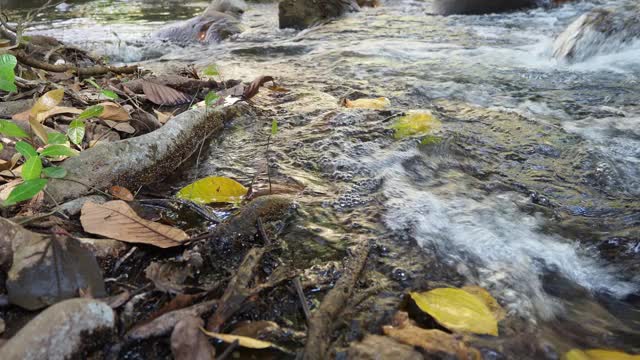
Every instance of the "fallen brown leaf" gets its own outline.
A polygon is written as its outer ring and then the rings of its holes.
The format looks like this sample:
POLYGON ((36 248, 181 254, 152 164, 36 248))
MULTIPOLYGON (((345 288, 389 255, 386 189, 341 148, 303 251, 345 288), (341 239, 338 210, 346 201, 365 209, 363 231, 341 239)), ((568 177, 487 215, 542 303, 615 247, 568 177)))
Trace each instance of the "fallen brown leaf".
POLYGON ((127 242, 148 244, 162 248, 166 248, 178 246, 184 241, 188 239, 188 235, 182 230, 169 226, 149 221, 142 218, 137 215, 126 202, 119 200, 104 203, 100 205, 92 202, 88 202, 82 207, 80 219, 83 227, 86 232, 100 235, 127 242))
POLYGON ((246 101, 258 94, 259 90, 260 87, 265 83, 269 81, 273 81, 274 80, 272 76, 259 76, 247 87, 244 90, 243 97, 246 101))
POLYGON ((122 121, 126 121, 130 119, 129 113, 123 107, 118 104, 111 102, 103 102, 97 105, 103 106, 104 110, 99 116, 99 118, 105 120, 122 121))
POLYGON ((468 346, 453 335, 436 329, 424 329, 412 324, 406 312, 398 312, 394 317, 394 326, 384 326, 383 329, 384 334, 402 343, 422 348, 427 352, 444 353, 454 356, 460 360, 481 360, 482 356, 477 349, 468 346))
POLYGON ((127 201, 133 201, 134 197, 132 193, 126 188, 116 185, 113 186, 109 188, 109 193, 115 197, 122 200, 127 201))
POLYGON ((148 100, 152 102, 157 105, 179 105, 191 102, 191 100, 188 95, 179 91, 173 89, 167 86, 158 84, 151 82, 145 81, 142 86, 144 93, 148 100))
POLYGON ((215 357, 215 348, 210 344, 206 335, 199 330, 204 323, 201 318, 193 316, 189 316, 180 320, 175 326, 171 335, 171 349, 175 360, 213 360, 215 357))

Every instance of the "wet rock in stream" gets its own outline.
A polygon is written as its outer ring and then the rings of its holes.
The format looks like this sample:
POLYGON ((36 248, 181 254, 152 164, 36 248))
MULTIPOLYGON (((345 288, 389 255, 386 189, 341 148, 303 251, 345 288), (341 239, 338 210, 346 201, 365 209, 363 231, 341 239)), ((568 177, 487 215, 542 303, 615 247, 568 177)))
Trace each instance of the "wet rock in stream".
POLYGON ((45 310, 27 324, 5 344, 0 349, 2 360, 62 360, 72 358, 85 358, 88 351, 95 349, 108 339, 115 326, 115 319, 113 310, 105 303, 90 299, 71 299, 56 304, 45 310))

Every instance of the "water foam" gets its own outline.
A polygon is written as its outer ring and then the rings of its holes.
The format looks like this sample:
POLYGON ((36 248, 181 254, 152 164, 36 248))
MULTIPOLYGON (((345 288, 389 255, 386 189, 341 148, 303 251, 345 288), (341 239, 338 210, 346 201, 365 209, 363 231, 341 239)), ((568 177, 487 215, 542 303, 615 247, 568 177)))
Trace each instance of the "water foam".
MULTIPOLYGON (((543 233, 543 221, 535 216, 528 215, 519 210, 517 202, 527 200, 516 194, 478 195, 478 190, 466 190, 461 180, 438 187, 408 181, 412 176, 402 164, 403 160, 426 155, 413 151, 392 154, 385 159, 372 160, 371 164, 380 172, 383 179, 387 211, 384 217, 384 224, 391 230, 400 233, 410 233, 423 248, 435 252, 438 257, 455 267, 472 282, 489 289, 503 301, 511 312, 526 315, 534 314, 546 320, 562 309, 560 303, 543 290, 542 276, 548 271, 552 270, 593 292, 605 292, 618 297, 625 296, 637 290, 635 286, 616 277, 616 269, 600 262, 593 254, 589 254, 575 242, 558 236, 543 233), (466 193, 474 196, 459 196, 466 193)), ((442 182, 434 177, 433 182, 442 182)))

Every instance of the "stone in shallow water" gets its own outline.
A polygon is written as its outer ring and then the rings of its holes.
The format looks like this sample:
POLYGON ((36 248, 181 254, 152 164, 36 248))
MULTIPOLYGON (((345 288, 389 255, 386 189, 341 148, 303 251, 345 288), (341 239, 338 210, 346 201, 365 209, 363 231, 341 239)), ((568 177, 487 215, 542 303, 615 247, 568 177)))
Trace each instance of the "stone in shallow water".
POLYGON ((88 351, 95 348, 108 337, 104 336, 112 331, 115 325, 114 313, 108 305, 102 302, 90 299, 71 299, 52 306, 45 310, 27 324, 1 348, 2 360, 50 360, 67 359, 72 357, 85 358, 88 351))

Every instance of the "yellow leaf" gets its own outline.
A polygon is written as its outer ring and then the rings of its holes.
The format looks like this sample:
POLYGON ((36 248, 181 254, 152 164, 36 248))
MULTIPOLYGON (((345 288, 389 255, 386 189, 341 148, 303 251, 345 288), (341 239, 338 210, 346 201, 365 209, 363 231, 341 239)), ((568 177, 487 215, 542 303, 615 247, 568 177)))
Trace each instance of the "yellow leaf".
POLYGON ((216 338, 226 343, 232 343, 237 340, 238 341, 238 345, 246 348, 257 349, 264 349, 272 347, 278 348, 274 344, 264 341, 248 337, 236 335, 215 333, 213 332, 209 332, 203 329, 201 329, 207 336, 216 338))
POLYGON ((498 332, 497 320, 490 310, 481 299, 474 295, 461 289, 451 288, 440 288, 421 293, 413 292, 409 294, 421 310, 433 317, 436 321, 449 330, 461 332, 467 332, 497 336, 498 332))
POLYGON ((345 100, 344 106, 350 108, 370 109, 381 110, 387 108, 390 104, 390 100, 384 97, 380 97, 373 99, 368 99, 364 98, 351 101, 352 100, 345 100))
POLYGON ((493 296, 486 290, 478 286, 465 286, 461 289, 479 298, 490 310, 496 319, 498 321, 499 321, 505 318, 506 314, 505 310, 504 310, 493 296))
POLYGON ((220 202, 232 203, 239 202, 242 198, 247 193, 247 189, 241 184, 231 179, 223 177, 208 177, 199 180, 181 189, 177 194, 178 198, 189 200, 201 204, 220 202))
POLYGON ((396 130, 395 135, 396 138, 403 138, 416 135, 426 135, 431 134, 441 129, 442 123, 434 116, 428 112, 423 112, 417 111, 415 112, 410 112, 405 116, 398 119, 392 127, 396 130))
POLYGON ((30 115, 34 118, 39 114, 43 112, 51 110, 55 107, 61 102, 64 95, 64 89, 60 88, 60 89, 53 90, 46 93, 38 99, 31 109, 30 115))
POLYGON ((563 360, 640 360, 640 355, 633 355, 618 351, 614 350, 595 349, 587 350, 583 350, 573 349, 563 355, 563 360))

